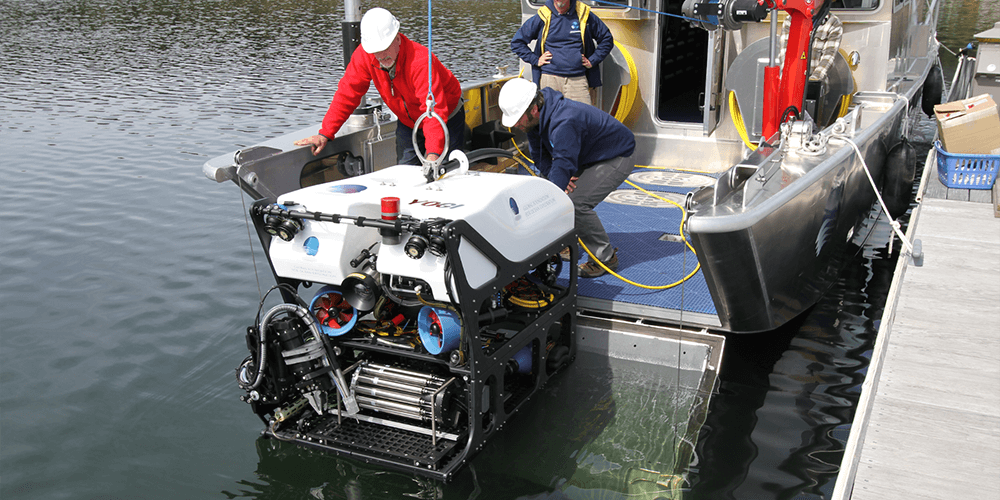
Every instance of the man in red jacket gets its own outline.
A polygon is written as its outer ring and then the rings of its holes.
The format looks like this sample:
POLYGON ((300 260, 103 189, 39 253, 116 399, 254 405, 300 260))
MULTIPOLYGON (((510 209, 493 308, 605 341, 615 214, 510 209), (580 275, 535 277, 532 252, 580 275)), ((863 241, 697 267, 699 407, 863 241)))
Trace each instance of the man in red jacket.
MULTIPOLYGON (((374 8, 366 12, 361 21, 361 46, 355 50, 343 75, 317 135, 295 141, 295 145, 310 145, 314 155, 318 155, 357 107, 373 82, 383 101, 398 118, 396 133, 397 163, 402 164, 420 164, 413 142, 413 128, 417 119, 427 110, 428 66, 429 49, 399 33, 399 21, 388 11, 381 8, 374 8)), ((449 137, 449 151, 462 148, 464 140, 465 117, 464 108, 461 104, 461 86, 455 77, 435 56, 433 60, 432 87, 435 99, 434 110, 439 117, 447 122, 449 137)), ((444 151, 444 133, 439 121, 431 116, 422 120, 417 140, 426 158, 431 161, 437 160, 444 151)))

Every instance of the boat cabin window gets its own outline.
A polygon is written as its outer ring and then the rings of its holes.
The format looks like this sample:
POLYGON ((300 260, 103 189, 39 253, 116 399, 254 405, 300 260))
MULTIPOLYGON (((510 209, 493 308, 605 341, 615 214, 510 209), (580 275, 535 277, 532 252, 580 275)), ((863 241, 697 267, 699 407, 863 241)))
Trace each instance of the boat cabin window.
MULTIPOLYGON (((858 10, 875 10, 880 4, 881 0, 833 0, 831 7, 833 9, 858 10)), ((618 4, 624 7, 629 5, 631 0, 578 0, 593 7, 604 8, 616 8, 618 4)), ((547 0, 528 0, 529 3, 536 7, 539 7, 545 4, 547 0)), ((896 5, 906 0, 895 0, 896 5)))
MULTIPOLYGON (((611 4, 618 4, 624 7, 629 5, 630 0, 602 0, 598 1, 594 0, 579 0, 591 7, 606 8, 616 8, 616 6, 611 4)), ((547 0, 527 0, 534 6, 539 7, 545 4, 547 0)))
MULTIPOLYGON (((880 3, 880 0, 834 0, 832 3, 830 8, 836 10, 873 10, 879 7, 880 3)), ((898 4, 902 0, 896 0, 898 4)))

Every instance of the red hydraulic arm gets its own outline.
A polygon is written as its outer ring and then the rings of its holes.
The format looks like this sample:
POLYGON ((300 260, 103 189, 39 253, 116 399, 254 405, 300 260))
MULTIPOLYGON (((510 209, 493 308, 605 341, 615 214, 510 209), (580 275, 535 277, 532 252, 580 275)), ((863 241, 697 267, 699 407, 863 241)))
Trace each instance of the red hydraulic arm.
POLYGON ((769 139, 777 132, 780 125, 787 117, 793 107, 796 113, 800 113, 807 76, 808 64, 808 50, 812 31, 813 15, 823 4, 824 0, 775 0, 779 9, 785 11, 791 17, 790 30, 784 56, 784 65, 779 78, 779 68, 775 65, 765 67, 764 93, 762 106, 763 118, 762 129, 764 138, 769 139))

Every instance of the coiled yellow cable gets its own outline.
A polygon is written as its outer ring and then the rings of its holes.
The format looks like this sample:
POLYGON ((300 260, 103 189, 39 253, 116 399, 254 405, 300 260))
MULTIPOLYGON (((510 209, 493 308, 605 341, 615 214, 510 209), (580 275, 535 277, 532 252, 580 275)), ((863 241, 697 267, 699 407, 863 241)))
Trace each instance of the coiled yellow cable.
POLYGON ((729 96, 729 108, 733 122, 743 142, 752 150, 756 150, 757 146, 753 144, 749 141, 747 130, 741 114, 738 102, 734 91, 730 91, 729 96))
POLYGON ((852 95, 844 94, 841 98, 840 106, 838 112, 837 117, 841 118, 849 112, 852 99, 852 95))
MULTIPOLYGON (((623 45, 615 40, 615 45, 622 53, 628 65, 630 78, 629 83, 622 87, 621 99, 614 117, 621 122, 630 114, 638 88, 637 67, 631 55, 623 45)), ((700 263, 697 264, 694 270, 682 279, 667 285, 644 285, 627 279, 609 269, 595 257, 582 241, 578 239, 579 243, 593 261, 598 263, 603 269, 619 279, 625 282, 641 288, 656 290, 668 289, 677 286, 695 275, 700 269, 700 263)), ((687 215, 684 209, 680 204, 652 193, 626 180, 626 183, 647 195, 677 206, 682 212, 682 218, 679 231, 681 237, 687 247, 694 253, 694 248, 686 238, 683 229, 687 215)), ((534 163, 514 142, 515 148, 522 157, 530 163, 534 163)), ((516 161, 532 175, 537 176, 525 163, 515 157, 516 161)), ((742 134, 744 141, 753 149, 757 149, 746 139, 745 126, 742 134)), ((701 171, 671 168, 669 169, 687 172, 705 173, 701 171)), ((653 169, 667 169, 670 167, 653 167, 637 165, 637 167, 653 169)), ((523 75, 523 67, 518 77, 523 75)), ((735 99, 731 93, 731 100, 735 99)), ((742 119, 739 120, 742 128, 742 119)))
POLYGON ((628 66, 630 79, 629 83, 622 88, 622 98, 616 111, 615 118, 619 121, 623 123, 631 111, 638 88, 638 83, 637 79, 638 75, 637 67, 632 56, 624 46, 617 41, 613 44, 620 50, 624 57, 628 66))
MULTIPOLYGON (((696 265, 695 269, 682 279, 667 285, 644 285, 630 280, 609 269, 597 258, 592 253, 578 237, 578 241, 593 262, 598 263, 603 269, 619 279, 625 282, 641 288, 656 290, 668 289, 676 286, 693 277, 700 269, 700 262, 696 265)), ((696 255, 695 250, 685 236, 683 230, 687 215, 683 207, 679 204, 673 201, 655 194, 638 186, 630 181, 626 180, 626 183, 647 195, 676 206, 682 213, 682 219, 680 224, 679 233, 686 246, 696 255)), ((538 176, 521 161, 515 157, 515 161, 517 161, 530 173, 534 176, 538 176)), ((642 167, 640 168, 662 169, 666 169, 666 167, 642 167)))
MULTIPOLYGON (((674 287, 693 277, 700 269, 700 262, 696 265, 695 269, 683 278, 673 283, 666 285, 646 285, 634 282, 618 274, 610 269, 602 262, 597 258, 593 254, 579 238, 578 240, 581 246, 589 256, 592 261, 597 263, 604 270, 622 281, 641 288, 655 290, 662 290, 674 287)), ((626 180, 625 182, 640 191, 648 195, 676 206, 682 210, 682 218, 679 231, 681 237, 687 247, 695 254, 694 249, 684 235, 684 225, 686 221, 687 214, 681 205, 671 200, 659 196, 636 185, 630 181, 626 180)))
POLYGON ((550 294, 547 299, 539 299, 535 300, 523 299, 512 295, 507 298, 512 303, 520 307, 534 309, 545 307, 554 299, 554 295, 550 294))

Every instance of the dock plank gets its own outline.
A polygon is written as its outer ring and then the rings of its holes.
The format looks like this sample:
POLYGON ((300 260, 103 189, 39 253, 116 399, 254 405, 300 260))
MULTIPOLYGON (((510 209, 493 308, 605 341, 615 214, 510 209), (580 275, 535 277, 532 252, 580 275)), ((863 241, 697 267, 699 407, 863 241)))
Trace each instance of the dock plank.
POLYGON ((904 399, 886 398, 886 404, 874 414, 856 480, 852 498, 907 499, 917 498, 992 499, 1000 495, 1000 480, 995 475, 995 461, 963 460, 963 457, 978 456, 1000 460, 1000 436, 995 432, 1000 423, 1000 417, 993 415, 974 414, 961 410, 910 402, 904 399), (956 426, 955 422, 969 422, 968 425, 956 426), (905 448, 900 448, 899 443, 909 443, 905 448), (883 458, 888 456, 893 458, 888 461, 883 458))
POLYGON ((925 198, 914 236, 922 241, 925 256, 922 267, 909 266, 902 279, 900 295, 864 440, 850 498, 854 500, 935 499, 952 498, 1000 499, 1000 219, 994 217, 992 204, 925 198))

